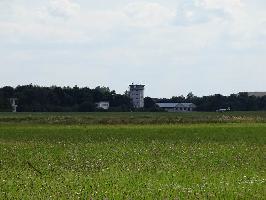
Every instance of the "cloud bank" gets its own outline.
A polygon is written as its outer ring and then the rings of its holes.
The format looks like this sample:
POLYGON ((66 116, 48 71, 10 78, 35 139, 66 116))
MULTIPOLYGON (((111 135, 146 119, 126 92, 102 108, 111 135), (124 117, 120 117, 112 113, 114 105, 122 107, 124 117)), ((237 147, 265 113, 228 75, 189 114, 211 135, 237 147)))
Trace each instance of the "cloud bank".
POLYGON ((22 0, 1 0, 0 5, 0 32, 0 52, 4 58, 0 61, 2 74, 10 74, 10 76, 0 75, 2 85, 12 85, 30 83, 52 85, 50 84, 72 85, 76 84, 85 86, 108 85, 123 93, 129 82, 142 82, 149 86, 148 95, 153 96, 167 96, 185 94, 192 91, 199 95, 214 93, 222 93, 226 94, 246 90, 266 90, 263 86, 265 82, 262 74, 266 72, 265 67, 266 62, 264 58, 266 38, 266 16, 265 12, 266 4, 259 0, 250 1, 244 0, 167 0, 141 1, 137 0, 133 2, 128 0, 120 1, 97 2, 89 0, 56 0, 44 1, 22 0))

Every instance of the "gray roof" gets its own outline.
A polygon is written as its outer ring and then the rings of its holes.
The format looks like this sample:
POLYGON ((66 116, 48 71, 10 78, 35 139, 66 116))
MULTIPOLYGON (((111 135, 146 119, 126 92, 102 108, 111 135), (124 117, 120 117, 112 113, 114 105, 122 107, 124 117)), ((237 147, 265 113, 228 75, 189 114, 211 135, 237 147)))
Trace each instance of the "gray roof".
POLYGON ((155 103, 161 108, 173 108, 177 107, 186 108, 195 108, 196 106, 195 104, 191 103, 155 103))
POLYGON ((248 92, 248 96, 252 96, 261 97, 266 96, 266 92, 248 92))

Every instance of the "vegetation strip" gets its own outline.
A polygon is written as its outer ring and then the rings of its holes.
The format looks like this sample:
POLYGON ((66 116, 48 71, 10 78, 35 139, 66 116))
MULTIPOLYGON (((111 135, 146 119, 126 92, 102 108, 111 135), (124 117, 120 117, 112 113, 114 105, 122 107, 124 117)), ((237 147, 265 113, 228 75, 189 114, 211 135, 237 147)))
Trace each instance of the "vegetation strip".
POLYGON ((99 125, 70 125, 28 124, 0 124, 0 199, 128 199, 254 199, 265 199, 265 174, 266 165, 265 161, 266 137, 266 124, 262 123, 195 124, 171 125, 99 125))

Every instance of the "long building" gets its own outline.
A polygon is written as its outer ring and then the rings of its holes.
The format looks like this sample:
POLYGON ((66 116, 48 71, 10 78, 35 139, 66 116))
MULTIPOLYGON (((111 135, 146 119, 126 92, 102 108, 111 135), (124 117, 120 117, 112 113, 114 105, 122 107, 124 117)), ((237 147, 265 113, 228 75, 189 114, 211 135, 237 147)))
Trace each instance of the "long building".
POLYGON ((168 112, 190 112, 194 111, 194 110, 196 107, 196 105, 192 103, 156 103, 157 105, 158 106, 168 112))
POLYGON ((248 92, 248 96, 252 96, 261 97, 266 96, 266 92, 248 92))

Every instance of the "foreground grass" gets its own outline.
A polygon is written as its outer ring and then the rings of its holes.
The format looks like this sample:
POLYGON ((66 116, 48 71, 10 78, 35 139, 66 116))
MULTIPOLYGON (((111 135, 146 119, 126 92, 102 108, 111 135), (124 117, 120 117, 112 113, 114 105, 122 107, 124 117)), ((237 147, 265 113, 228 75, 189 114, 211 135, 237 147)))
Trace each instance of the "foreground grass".
POLYGON ((92 126, 72 125, 65 126, 59 125, 0 125, 0 199, 120 199, 264 199, 266 194, 265 181, 266 124, 253 123, 247 124, 206 124, 184 125, 124 125, 108 126, 96 125, 92 126))

